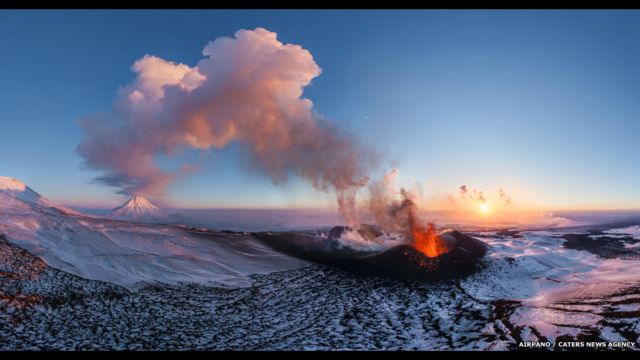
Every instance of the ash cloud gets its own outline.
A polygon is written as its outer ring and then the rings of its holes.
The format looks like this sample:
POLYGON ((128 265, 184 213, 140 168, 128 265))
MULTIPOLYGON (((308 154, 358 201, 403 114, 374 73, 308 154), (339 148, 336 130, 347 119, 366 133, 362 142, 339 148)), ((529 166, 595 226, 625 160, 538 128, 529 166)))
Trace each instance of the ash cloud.
POLYGON ((418 195, 416 192, 403 188, 398 188, 395 182, 400 173, 399 169, 393 167, 380 179, 371 182, 369 186, 369 213, 373 218, 375 223, 385 230, 392 232, 400 232, 410 230, 408 225, 412 218, 418 218, 417 214, 418 210, 416 202, 418 195))
POLYGON ((399 174, 399 169, 393 168, 380 179, 372 182, 369 186, 369 212, 376 223, 384 229, 390 231, 398 231, 402 229, 402 224, 406 221, 399 221, 398 216, 402 214, 398 210, 400 207, 400 202, 396 200, 399 193, 396 189, 395 181, 399 174))
POLYGON ((369 186, 369 213, 373 218, 375 223, 385 230, 392 232, 399 232, 408 230, 409 215, 417 212, 415 202, 416 194, 404 188, 398 189, 395 182, 400 173, 399 169, 393 167, 380 179, 371 182, 369 186))
POLYGON ((479 201, 483 203, 486 202, 486 198, 483 191, 478 191, 476 188, 472 188, 470 191, 469 188, 465 183, 465 185, 461 185, 459 188, 459 195, 464 199, 468 198, 475 201, 479 201))
POLYGON ((506 193, 502 187, 500 187, 499 192, 500 200, 501 198, 504 202, 504 206, 506 207, 510 206, 512 201, 510 196, 506 193))
POLYGON ((232 37, 221 37, 207 44, 203 51, 204 58, 193 67, 147 55, 135 62, 131 69, 138 74, 136 80, 120 90, 116 105, 109 115, 92 117, 82 121, 84 136, 76 151, 84 158, 83 167, 103 171, 96 181, 117 188, 120 194, 162 195, 167 186, 181 176, 194 170, 189 164, 176 171, 163 170, 155 163, 158 156, 171 154, 181 149, 219 149, 237 141, 249 155, 251 167, 262 171, 275 183, 284 183, 292 173, 307 180, 318 190, 335 191, 342 213, 349 222, 355 222, 355 197, 357 190, 368 183, 368 171, 377 160, 371 151, 340 131, 314 110, 312 101, 303 97, 303 89, 322 72, 310 52, 298 45, 281 43, 275 33, 262 28, 240 30, 232 37))
MULTIPOLYGON (((473 188, 470 191, 468 185, 463 185, 459 187, 459 196, 464 200, 468 199, 472 201, 477 201, 485 204, 488 200, 487 196, 484 191, 473 188)), ((503 187, 498 188, 498 199, 501 200, 504 207, 508 207, 512 204, 512 200, 510 195, 505 191, 503 187)), ((492 198, 494 197, 488 196, 492 198)))
POLYGON ((431 223, 423 224, 418 213, 418 207, 416 203, 417 192, 401 188, 396 191, 395 180, 399 174, 398 168, 393 168, 381 179, 371 183, 369 187, 369 210, 376 224, 386 231, 404 233, 416 249, 429 257, 435 257, 450 250, 447 246, 437 235, 435 225, 431 223))

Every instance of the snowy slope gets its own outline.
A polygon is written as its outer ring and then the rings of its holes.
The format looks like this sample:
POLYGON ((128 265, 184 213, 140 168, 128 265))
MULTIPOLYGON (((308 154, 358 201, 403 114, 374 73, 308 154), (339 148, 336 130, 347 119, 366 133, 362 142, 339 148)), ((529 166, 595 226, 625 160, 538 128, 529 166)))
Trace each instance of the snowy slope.
POLYGON ((18 179, 8 177, 0 176, 0 209, 12 209, 15 211, 28 211, 36 207, 44 211, 54 211, 77 215, 81 215, 81 213, 75 210, 56 204, 50 200, 38 194, 18 179))
MULTIPOLYGON (((635 291, 640 285, 640 259, 604 258, 591 252, 567 248, 562 237, 567 231, 554 229, 546 231, 525 231, 513 236, 499 236, 493 232, 486 232, 484 237, 477 237, 491 246, 488 255, 484 260, 487 268, 461 281, 460 285, 472 298, 484 301, 508 300, 521 302, 522 306, 508 320, 517 326, 532 326, 543 336, 552 341, 562 335, 575 335, 576 330, 575 326, 596 326, 603 318, 602 314, 608 311, 609 301, 604 299, 616 299, 617 295, 635 291)), ((605 246, 611 239, 599 238, 595 241, 605 246)), ((636 303, 633 310, 639 310, 636 303)), ((635 295, 634 302, 640 299, 635 295)), ((588 232, 582 234, 588 238, 588 232)))
POLYGON ((57 205, 36 193, 18 180, 7 178, 0 178, 0 233, 5 234, 8 240, 43 258, 50 266, 90 279, 107 281, 127 286, 131 286, 142 281, 169 283, 189 282, 222 284, 229 286, 245 286, 250 284, 249 276, 258 273, 262 274, 299 267, 307 263, 273 251, 251 236, 191 230, 185 227, 136 223, 89 216, 57 205))
POLYGON ((640 226, 636 225, 632 226, 628 226, 630 227, 612 229, 607 231, 603 232, 609 234, 623 235, 627 235, 632 237, 635 239, 640 240, 640 226))

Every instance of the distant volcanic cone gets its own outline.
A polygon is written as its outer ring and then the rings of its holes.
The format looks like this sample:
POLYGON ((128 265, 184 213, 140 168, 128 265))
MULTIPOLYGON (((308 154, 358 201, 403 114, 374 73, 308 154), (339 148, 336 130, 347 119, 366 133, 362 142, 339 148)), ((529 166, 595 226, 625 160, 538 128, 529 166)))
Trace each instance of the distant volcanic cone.
POLYGON ((144 197, 136 195, 132 197, 122 205, 110 211, 107 216, 114 219, 131 221, 148 222, 164 222, 169 220, 169 214, 165 211, 156 206, 144 197))

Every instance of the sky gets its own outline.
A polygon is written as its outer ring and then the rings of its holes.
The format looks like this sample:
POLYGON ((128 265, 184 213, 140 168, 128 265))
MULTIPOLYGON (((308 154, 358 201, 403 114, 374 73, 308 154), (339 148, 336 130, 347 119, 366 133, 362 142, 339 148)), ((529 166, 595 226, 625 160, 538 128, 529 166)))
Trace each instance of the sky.
MULTIPOLYGON (((263 28, 276 33, 280 42, 297 44, 308 50, 322 71, 304 90, 304 97, 313 101, 313 108, 337 126, 372 147, 385 158, 379 173, 398 167, 400 185, 417 187, 428 196, 455 195, 462 184, 494 193, 502 186, 517 203, 557 210, 640 209, 640 66, 640 11, 559 11, 299 10, 204 10, 50 11, 0 10, 0 145, 0 175, 19 178, 41 194, 64 204, 92 207, 112 207, 126 199, 114 189, 92 180, 101 172, 81 168, 82 158, 75 150, 84 135, 79 122, 86 117, 111 111, 120 89, 136 79, 131 65, 146 54, 193 66, 203 57, 202 50, 208 42, 243 29, 263 28)), ((180 162, 198 163, 199 170, 170 184, 164 202, 175 207, 306 208, 333 206, 334 196, 317 191, 297 177, 275 186, 268 177, 250 169, 241 148, 233 143, 226 148, 201 151, 188 149, 158 162, 169 164, 180 162)))

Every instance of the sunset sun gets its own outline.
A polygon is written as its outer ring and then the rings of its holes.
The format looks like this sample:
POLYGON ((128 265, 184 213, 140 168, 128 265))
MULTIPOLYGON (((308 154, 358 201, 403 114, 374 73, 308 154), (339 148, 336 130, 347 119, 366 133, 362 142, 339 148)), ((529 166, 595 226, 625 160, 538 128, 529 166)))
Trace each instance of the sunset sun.
POLYGON ((490 208, 489 204, 486 203, 482 203, 480 206, 480 211, 484 214, 488 214, 490 212, 490 208))

